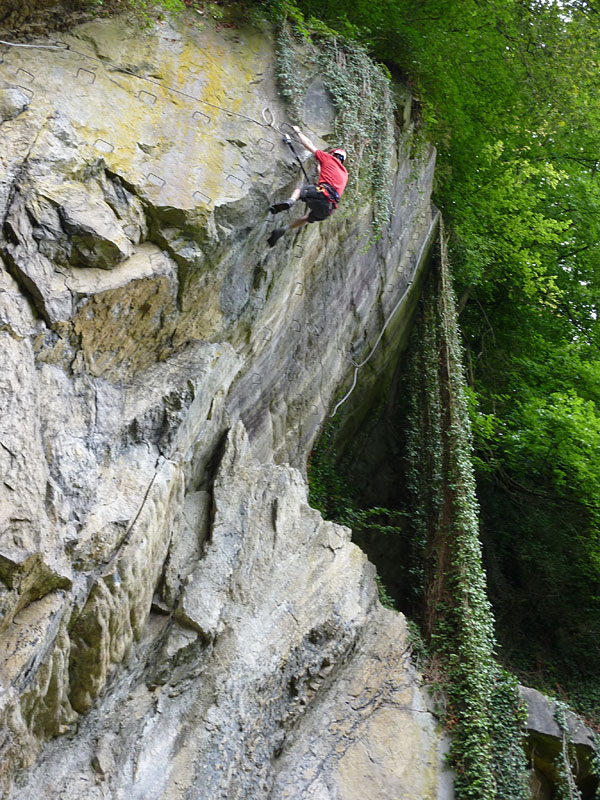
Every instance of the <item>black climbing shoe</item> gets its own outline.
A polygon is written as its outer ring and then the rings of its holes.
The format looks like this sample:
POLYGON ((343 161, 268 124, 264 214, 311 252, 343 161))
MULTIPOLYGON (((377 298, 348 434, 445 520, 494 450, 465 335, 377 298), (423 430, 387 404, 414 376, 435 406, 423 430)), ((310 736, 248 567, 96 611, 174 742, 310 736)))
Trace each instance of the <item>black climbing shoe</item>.
POLYGON ((277 228, 273 230, 268 239, 268 243, 270 247, 273 247, 276 243, 286 232, 286 228, 277 228))
POLYGON ((274 204, 269 207, 269 211, 273 214, 276 214, 289 209, 291 207, 291 203, 288 201, 278 203, 274 204))

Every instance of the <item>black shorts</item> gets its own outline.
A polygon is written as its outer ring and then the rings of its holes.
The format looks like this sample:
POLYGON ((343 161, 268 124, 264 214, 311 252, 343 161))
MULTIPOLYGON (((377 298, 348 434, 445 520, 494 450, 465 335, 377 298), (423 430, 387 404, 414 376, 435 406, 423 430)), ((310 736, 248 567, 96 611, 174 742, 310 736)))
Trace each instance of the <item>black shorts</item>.
POLYGON ((333 204, 324 193, 320 191, 313 185, 304 185, 301 190, 300 199, 306 203, 310 210, 307 222, 311 223, 324 220, 333 212, 333 204))

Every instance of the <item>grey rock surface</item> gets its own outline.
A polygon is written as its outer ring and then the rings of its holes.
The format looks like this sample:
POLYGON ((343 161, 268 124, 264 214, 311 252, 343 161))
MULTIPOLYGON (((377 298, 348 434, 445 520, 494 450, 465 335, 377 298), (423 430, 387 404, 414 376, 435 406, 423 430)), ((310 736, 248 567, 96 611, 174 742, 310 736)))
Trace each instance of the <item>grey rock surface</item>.
MULTIPOLYGON (((359 376, 364 390, 392 368, 415 307, 427 244, 436 236, 430 197, 435 157, 431 150, 411 159, 410 125, 397 138, 392 221, 379 242, 368 243, 371 208, 347 203, 330 219, 268 248, 270 198, 287 195, 298 179, 296 165, 261 113, 267 107, 280 125, 287 117, 275 83, 272 39, 261 30, 228 31, 182 18, 141 33, 119 20, 90 23, 63 35, 71 49, 7 49, 2 60, 0 210, 0 745, 4 798, 62 800, 309 797, 344 800, 357 796, 450 798, 452 784, 440 765, 443 742, 408 653, 402 616, 383 612, 377 603, 373 568, 350 540, 348 530, 324 521, 307 503, 304 470, 308 453, 336 394, 352 374, 351 360, 368 354, 392 310, 396 311, 374 358, 359 376)), ((315 140, 330 133, 335 111, 315 74, 306 109, 315 140)))
MULTIPOLYGON (((562 738, 562 732, 555 718, 556 710, 556 705, 555 701, 531 687, 519 686, 519 693, 526 705, 528 714, 527 727, 529 731, 560 739, 562 738)), ((594 732, 578 716, 571 712, 566 712, 566 721, 569 739, 576 744, 585 745, 591 748, 594 746, 594 732)))
POLYGON ((0 88, 0 123, 13 119, 26 110, 29 104, 29 99, 26 93, 21 88, 0 88))
POLYGON ((557 701, 530 687, 520 686, 519 693, 527 709, 527 732, 526 749, 532 766, 531 783, 533 796, 545 799, 554 797, 558 779, 558 769, 563 762, 565 753, 568 755, 574 779, 583 797, 591 796, 595 793, 597 783, 595 763, 596 748, 594 731, 587 726, 580 717, 568 710, 564 709, 564 730, 559 725, 557 719, 557 701))

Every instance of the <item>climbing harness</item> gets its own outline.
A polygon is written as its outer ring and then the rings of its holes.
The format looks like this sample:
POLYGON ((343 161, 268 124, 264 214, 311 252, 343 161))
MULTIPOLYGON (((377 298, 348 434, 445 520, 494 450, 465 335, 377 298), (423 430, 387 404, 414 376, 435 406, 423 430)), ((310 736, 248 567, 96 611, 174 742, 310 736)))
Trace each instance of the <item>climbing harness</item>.
POLYGON ((325 196, 333 206, 334 210, 336 208, 339 202, 340 196, 336 189, 328 183, 322 182, 317 184, 315 188, 320 192, 324 194, 325 196))
POLYGON ((344 397, 337 403, 333 411, 329 416, 333 418, 339 409, 346 401, 350 396, 356 387, 359 370, 367 364, 374 354, 390 322, 399 308, 411 287, 425 248, 430 238, 432 230, 437 223, 440 217, 439 210, 432 220, 422 246, 419 252, 411 278, 405 290, 399 299, 391 312, 378 336, 376 341, 368 355, 362 362, 358 363, 351 359, 351 363, 354 368, 354 373, 351 387, 344 397))

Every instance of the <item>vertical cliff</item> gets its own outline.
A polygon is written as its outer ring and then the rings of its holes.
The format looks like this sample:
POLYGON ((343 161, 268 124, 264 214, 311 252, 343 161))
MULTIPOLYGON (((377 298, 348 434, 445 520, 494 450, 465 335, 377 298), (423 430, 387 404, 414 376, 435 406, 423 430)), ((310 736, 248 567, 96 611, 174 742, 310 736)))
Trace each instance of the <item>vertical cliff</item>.
MULTIPOLYGON (((396 132, 392 220, 377 243, 370 240, 371 207, 349 202, 325 223, 308 227, 269 250, 265 243, 273 223, 267 212, 270 198, 287 196, 299 172, 278 131, 287 116, 275 84, 273 43, 267 31, 192 25, 186 18, 141 32, 118 21, 90 23, 32 49, 0 46, 1 221, 0 272, 0 455, 1 745, 5 798, 202 798, 447 798, 452 788, 442 768, 440 735, 411 661, 403 617, 378 606, 373 569, 344 528, 325 521, 307 504, 304 466, 311 444, 356 362, 367 356, 394 310, 376 355, 360 375, 364 385, 381 375, 410 319, 428 245, 437 232, 429 198, 435 154, 425 149, 412 156, 411 124, 396 132)), ((304 117, 315 140, 325 144, 336 113, 318 74, 310 77, 304 117)))

